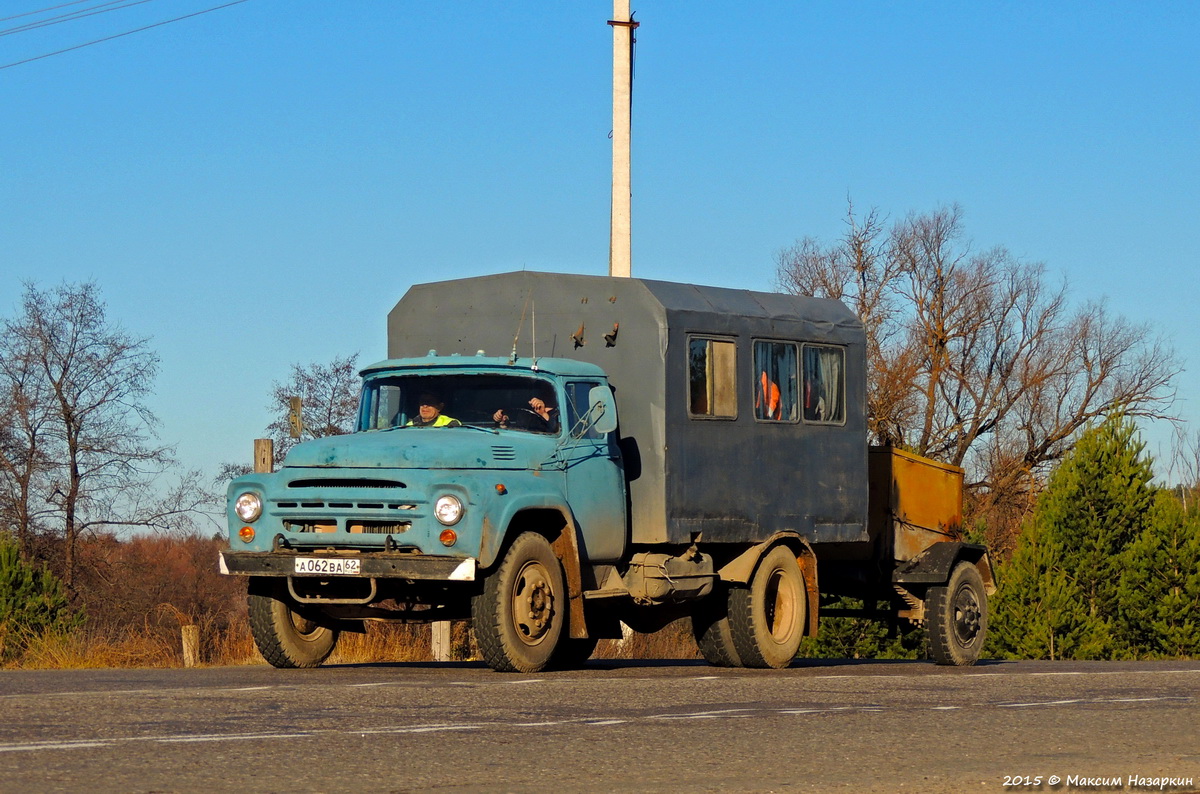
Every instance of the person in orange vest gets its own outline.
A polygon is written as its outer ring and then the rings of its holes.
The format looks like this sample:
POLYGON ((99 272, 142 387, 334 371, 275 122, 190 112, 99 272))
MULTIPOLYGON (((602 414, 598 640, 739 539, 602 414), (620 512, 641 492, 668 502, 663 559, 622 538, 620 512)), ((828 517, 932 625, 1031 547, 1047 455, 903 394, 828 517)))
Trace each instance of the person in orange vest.
POLYGON ((756 409, 763 408, 762 416, 767 419, 782 420, 781 405, 781 391, 777 384, 769 379, 766 372, 762 370, 760 381, 761 388, 755 405, 756 409))
POLYGON ((461 427, 461 422, 441 413, 444 405, 438 395, 428 392, 420 394, 418 401, 418 416, 408 421, 406 426, 417 427, 461 427))

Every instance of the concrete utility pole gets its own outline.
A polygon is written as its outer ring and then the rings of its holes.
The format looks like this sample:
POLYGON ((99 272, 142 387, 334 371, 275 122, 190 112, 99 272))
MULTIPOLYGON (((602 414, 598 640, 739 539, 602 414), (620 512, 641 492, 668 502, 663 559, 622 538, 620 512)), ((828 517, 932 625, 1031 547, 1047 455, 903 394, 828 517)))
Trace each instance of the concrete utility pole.
POLYGON ((631 17, 628 0, 614 0, 613 19, 607 23, 613 28, 613 115, 612 138, 612 187, 610 233, 610 276, 627 277, 631 276, 631 172, 630 159, 633 31, 638 25, 631 17))

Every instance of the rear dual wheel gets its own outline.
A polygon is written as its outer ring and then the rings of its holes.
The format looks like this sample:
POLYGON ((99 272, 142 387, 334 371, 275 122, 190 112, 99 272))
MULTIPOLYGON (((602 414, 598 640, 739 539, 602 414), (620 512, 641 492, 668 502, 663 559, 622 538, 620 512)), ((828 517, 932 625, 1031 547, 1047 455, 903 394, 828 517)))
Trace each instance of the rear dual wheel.
POLYGON ((719 666, 740 666, 762 668, 781 668, 790 665, 797 654, 807 621, 807 589, 803 573, 793 552, 784 546, 776 546, 764 555, 746 587, 732 587, 720 590, 700 603, 692 616, 693 632, 702 655, 711 664, 719 666))
POLYGON ((734 643, 728 612, 729 590, 722 582, 718 582, 716 591, 698 602, 691 617, 693 636, 704 659, 711 665, 723 667, 741 667, 741 661, 734 643))
POLYGON ((734 646, 743 666, 761 668, 782 668, 791 664, 799 649, 807 619, 807 590, 803 573, 793 552, 785 546, 775 546, 762 558, 747 587, 730 590, 728 601, 728 617, 734 646))

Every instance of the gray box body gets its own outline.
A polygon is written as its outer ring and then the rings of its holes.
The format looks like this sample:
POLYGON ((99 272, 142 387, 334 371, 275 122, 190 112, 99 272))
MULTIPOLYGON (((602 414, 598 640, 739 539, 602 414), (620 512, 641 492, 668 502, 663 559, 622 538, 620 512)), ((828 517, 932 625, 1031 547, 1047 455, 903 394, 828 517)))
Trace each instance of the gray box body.
POLYGON ((521 272, 414 285, 388 315, 388 358, 423 356, 433 349, 440 355, 507 355, 514 349, 523 366, 536 356, 572 358, 597 364, 608 373, 618 404, 622 452, 629 493, 629 541, 634 544, 687 544, 700 532, 706 544, 758 542, 781 530, 795 530, 814 544, 867 541, 868 466, 867 459, 865 335, 860 320, 839 301, 639 279, 521 272), (845 423, 837 425, 758 421, 755 416, 754 340, 828 344, 845 347, 845 423), (733 419, 696 419, 688 413, 688 338, 695 334, 718 336, 736 343, 737 411, 733 419))

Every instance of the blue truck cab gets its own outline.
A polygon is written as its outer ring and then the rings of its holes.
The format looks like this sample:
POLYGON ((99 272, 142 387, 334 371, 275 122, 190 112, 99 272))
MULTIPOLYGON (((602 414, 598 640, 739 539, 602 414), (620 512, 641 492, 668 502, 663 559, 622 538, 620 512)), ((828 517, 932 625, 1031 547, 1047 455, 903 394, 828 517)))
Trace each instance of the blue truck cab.
POLYGON ((227 489, 232 548, 221 555, 224 572, 252 576, 252 620, 265 657, 284 666, 306 665, 331 649, 337 631, 366 614, 360 607, 389 597, 426 602, 425 615, 466 617, 479 571, 494 567, 507 536, 500 530, 522 523, 536 529, 572 527, 593 562, 616 562, 626 554, 625 485, 616 437, 616 409, 606 375, 595 365, 567 359, 516 360, 512 358, 441 356, 432 351, 420 358, 383 361, 365 368, 356 433, 314 439, 292 448, 277 472, 248 474, 234 480, 227 489), (302 644, 279 628, 306 622, 310 641, 302 644), (434 402, 442 419, 423 426, 420 403, 434 402), (290 602, 296 615, 270 615, 280 602, 290 602), (530 407, 534 401, 546 407, 544 417, 530 407))

